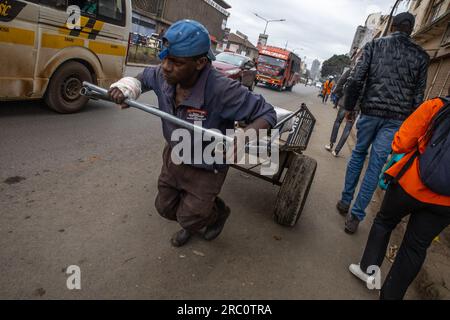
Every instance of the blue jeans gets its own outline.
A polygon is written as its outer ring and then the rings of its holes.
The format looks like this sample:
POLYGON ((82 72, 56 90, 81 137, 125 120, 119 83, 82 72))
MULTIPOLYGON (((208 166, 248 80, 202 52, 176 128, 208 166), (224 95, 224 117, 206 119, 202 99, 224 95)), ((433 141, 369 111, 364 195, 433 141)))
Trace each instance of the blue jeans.
POLYGON ((387 119, 366 115, 362 115, 356 125, 357 131, 357 142, 347 166, 344 189, 341 200, 345 204, 350 205, 354 196, 369 148, 372 145, 369 163, 356 200, 351 211, 361 222, 366 216, 365 210, 369 204, 377 187, 381 171, 391 151, 391 145, 395 134, 400 127, 403 121, 387 119))

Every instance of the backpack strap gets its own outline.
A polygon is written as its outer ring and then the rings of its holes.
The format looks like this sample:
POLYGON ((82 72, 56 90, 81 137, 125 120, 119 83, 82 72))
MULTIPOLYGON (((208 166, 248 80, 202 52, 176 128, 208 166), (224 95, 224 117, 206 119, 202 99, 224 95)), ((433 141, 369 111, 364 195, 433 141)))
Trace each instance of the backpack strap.
POLYGON ((440 99, 445 103, 443 104, 449 105, 450 103, 450 96, 446 96, 448 97, 439 97, 439 99, 440 99))
POLYGON ((434 121, 434 124, 437 124, 445 119, 449 115, 450 111, 450 96, 444 98, 440 98, 444 104, 444 105, 435 117, 434 121))
POLYGON ((398 184, 400 179, 401 179, 406 172, 411 166, 416 158, 420 155, 418 148, 411 157, 402 168, 396 176, 391 178, 389 181, 393 184, 398 184))
POLYGON ((447 98, 439 98, 443 101, 444 105, 441 109, 433 118, 425 135, 426 137, 427 135, 429 139, 436 129, 442 122, 447 120, 450 116, 450 97, 445 97, 447 98))

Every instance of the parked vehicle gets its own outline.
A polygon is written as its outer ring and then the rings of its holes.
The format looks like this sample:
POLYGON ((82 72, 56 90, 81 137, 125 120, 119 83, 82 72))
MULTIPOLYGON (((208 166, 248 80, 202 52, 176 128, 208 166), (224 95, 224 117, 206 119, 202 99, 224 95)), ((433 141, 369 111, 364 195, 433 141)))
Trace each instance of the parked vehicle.
POLYGON ((234 53, 228 52, 224 52, 216 55, 216 60, 212 63, 215 68, 224 75, 229 78, 234 79, 240 82, 245 86, 249 88, 250 92, 254 90, 256 84, 256 80, 257 70, 254 62, 249 58, 245 56, 234 53))
POLYGON ((286 90, 291 91, 294 85, 300 82, 301 78, 301 59, 296 55, 293 52, 279 48, 270 46, 262 46, 259 51, 258 66, 257 82, 277 88, 280 91, 286 90))

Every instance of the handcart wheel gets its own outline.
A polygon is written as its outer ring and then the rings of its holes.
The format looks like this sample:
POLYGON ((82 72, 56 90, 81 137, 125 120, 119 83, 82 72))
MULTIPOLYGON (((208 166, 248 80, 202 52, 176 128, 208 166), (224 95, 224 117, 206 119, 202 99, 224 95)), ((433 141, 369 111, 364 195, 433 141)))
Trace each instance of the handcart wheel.
POLYGON ((290 164, 287 172, 282 184, 278 195, 274 213, 274 219, 280 225, 293 227, 297 222, 301 214, 314 178, 317 166, 317 161, 307 156, 293 152, 289 156, 290 164))

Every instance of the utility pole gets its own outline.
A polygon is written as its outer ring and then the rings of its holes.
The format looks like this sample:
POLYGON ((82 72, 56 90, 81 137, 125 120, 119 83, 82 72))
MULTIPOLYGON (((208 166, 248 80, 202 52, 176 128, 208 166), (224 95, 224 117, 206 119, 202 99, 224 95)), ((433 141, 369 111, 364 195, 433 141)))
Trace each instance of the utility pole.
POLYGON ((388 19, 387 23, 383 32, 381 36, 382 37, 386 36, 388 32, 389 31, 391 26, 392 20, 394 13, 397 9, 399 5, 402 0, 396 0, 396 1, 392 9, 388 19))

